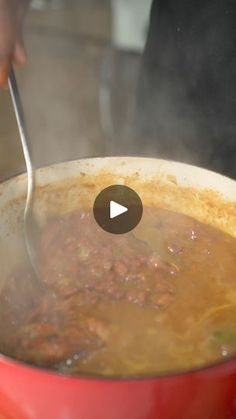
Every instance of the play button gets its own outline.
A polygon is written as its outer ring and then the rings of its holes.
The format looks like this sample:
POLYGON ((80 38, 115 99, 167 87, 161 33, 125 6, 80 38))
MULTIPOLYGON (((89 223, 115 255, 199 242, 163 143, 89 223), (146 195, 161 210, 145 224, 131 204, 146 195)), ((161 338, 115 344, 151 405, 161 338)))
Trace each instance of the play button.
POLYGON ((110 204, 110 219, 116 218, 118 216, 128 211, 128 208, 113 201, 111 201, 110 204))
POLYGON ((95 220, 101 228, 107 232, 115 234, 124 234, 134 229, 141 220, 143 212, 143 207, 141 199, 136 192, 127 186, 119 185, 112 185, 100 192, 95 200, 93 209, 95 220))

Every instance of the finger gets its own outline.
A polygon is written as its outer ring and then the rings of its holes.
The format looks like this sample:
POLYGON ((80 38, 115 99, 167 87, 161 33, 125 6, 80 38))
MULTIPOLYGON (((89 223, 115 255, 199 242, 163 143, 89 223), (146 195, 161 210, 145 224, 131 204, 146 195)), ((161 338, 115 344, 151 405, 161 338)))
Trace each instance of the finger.
POLYGON ((15 38, 13 29, 11 23, 10 14, 7 8, 7 3, 0 0, 1 11, 0 18, 0 35, 1 33, 0 40, 0 87, 6 86, 9 71, 13 55, 15 38))
POLYGON ((11 64, 11 60, 7 60, 6 62, 0 64, 0 88, 5 87, 7 85, 8 77, 10 70, 11 64))
POLYGON ((4 51, 4 50, 1 51, 0 58, 0 88, 5 86, 7 83, 8 75, 10 71, 11 66, 13 57, 13 49, 10 45, 9 48, 4 51))
POLYGON ((14 50, 13 57, 14 62, 19 65, 22 65, 26 63, 27 57, 24 45, 22 42, 22 41, 17 40, 15 44, 14 50))

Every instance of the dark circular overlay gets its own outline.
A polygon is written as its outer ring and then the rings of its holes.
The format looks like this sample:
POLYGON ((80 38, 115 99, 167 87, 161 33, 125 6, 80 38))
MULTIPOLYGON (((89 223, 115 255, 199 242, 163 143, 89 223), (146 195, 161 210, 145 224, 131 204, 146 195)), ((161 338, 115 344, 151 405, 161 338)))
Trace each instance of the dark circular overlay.
POLYGON ((120 185, 112 185, 101 191, 95 200, 93 210, 94 216, 96 221, 101 228, 107 232, 114 234, 124 234, 132 230, 137 226, 140 221, 142 217, 143 211, 143 207, 142 202, 139 196, 135 191, 130 188, 126 186, 120 185), (111 202, 114 202, 128 209, 127 211, 113 218, 110 217, 110 208, 111 202))

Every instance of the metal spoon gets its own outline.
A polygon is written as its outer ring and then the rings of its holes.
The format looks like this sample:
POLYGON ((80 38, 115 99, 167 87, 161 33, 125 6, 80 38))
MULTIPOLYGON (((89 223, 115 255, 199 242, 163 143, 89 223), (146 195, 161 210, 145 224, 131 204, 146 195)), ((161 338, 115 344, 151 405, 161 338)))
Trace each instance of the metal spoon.
POLYGON ((35 222, 33 218, 32 211, 32 207, 34 195, 35 183, 35 174, 30 153, 29 143, 27 133, 22 103, 19 92, 15 75, 13 69, 11 69, 8 81, 11 97, 14 109, 18 127, 21 142, 27 171, 27 192, 26 203, 24 213, 24 236, 27 253, 38 283, 40 280, 39 272, 36 260, 36 254, 34 245, 33 232, 35 228, 35 222))

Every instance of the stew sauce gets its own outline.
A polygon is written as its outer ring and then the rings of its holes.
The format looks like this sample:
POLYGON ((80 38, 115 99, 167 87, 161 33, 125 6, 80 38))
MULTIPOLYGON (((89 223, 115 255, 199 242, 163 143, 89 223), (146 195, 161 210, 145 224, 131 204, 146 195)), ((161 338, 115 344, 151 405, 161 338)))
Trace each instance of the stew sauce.
POLYGON ((41 275, 45 287, 40 291, 33 288, 29 270, 23 267, 12 275, 1 295, 0 322, 1 332, 0 351, 19 360, 71 374, 89 374, 107 376, 146 376, 192 369, 230 357, 236 352, 236 239, 220 231, 184 215, 153 207, 145 207, 142 222, 133 232, 119 236, 107 233, 100 229, 95 222, 91 211, 80 210, 75 213, 49 221, 42 230, 39 247, 39 255, 41 275))

